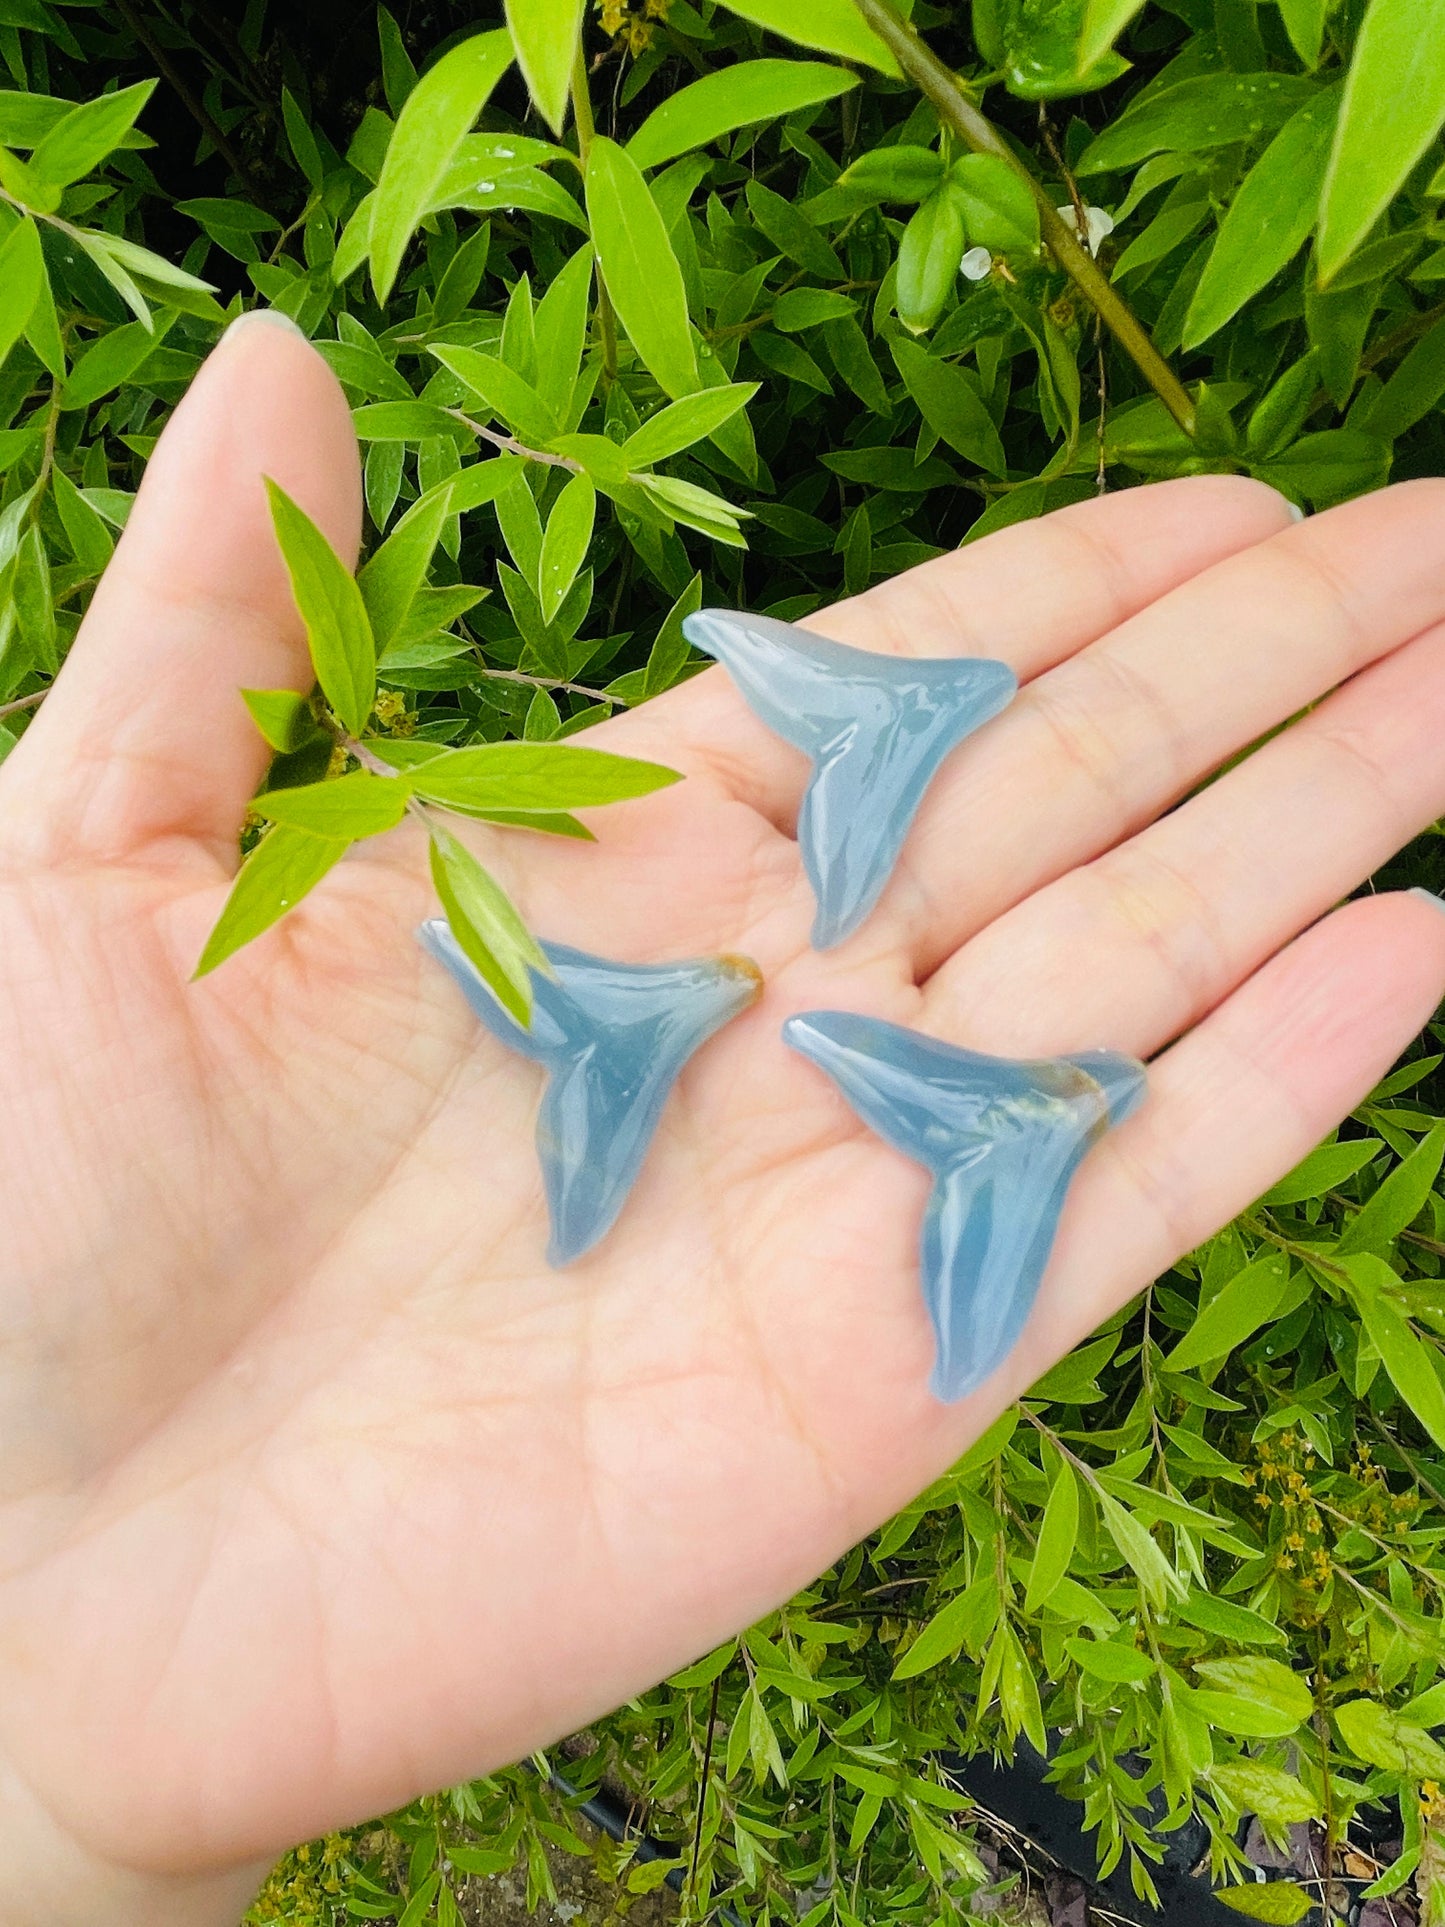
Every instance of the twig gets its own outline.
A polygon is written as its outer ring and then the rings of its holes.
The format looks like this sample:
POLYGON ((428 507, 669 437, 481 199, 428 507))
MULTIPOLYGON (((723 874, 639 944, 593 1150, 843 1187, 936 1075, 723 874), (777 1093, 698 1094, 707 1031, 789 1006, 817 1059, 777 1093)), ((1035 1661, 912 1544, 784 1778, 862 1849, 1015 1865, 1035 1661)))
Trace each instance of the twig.
POLYGON ((1184 387, 1087 249, 1087 235, 1075 236, 1034 175, 1027 169, 989 121, 966 96, 950 70, 884 0, 852 0, 857 10, 898 61, 900 67, 934 105, 943 121, 974 151, 1000 158, 1026 184, 1037 202, 1042 236, 1059 263, 1104 321, 1181 429, 1192 438, 1195 431, 1195 406, 1184 387))
POLYGON ((259 179, 234 147, 138 15, 130 0, 115 0, 116 10, 155 64, 157 69, 222 157, 264 207, 264 202, 259 179))
POLYGON ((710 1701, 702 1766, 699 1785, 687 1894, 690 1905, 695 1905, 697 1880, 708 1790, 718 1716, 721 1678, 720 1672, 713 1680, 710 1701))
POLYGON ((446 412, 476 434, 504 452, 549 465, 562 467, 574 473, 584 473, 583 466, 572 458, 532 448, 511 435, 484 426, 458 408, 448 408, 446 412))
POLYGON ((543 689, 559 689, 567 693, 579 695, 593 701, 621 707, 628 707, 627 703, 614 694, 564 680, 538 676, 515 670, 500 669, 487 665, 487 674, 490 678, 508 680, 543 689))
POLYGON ((31 708, 39 704, 49 692, 49 686, 22 697, 0 704, 0 718, 31 708))

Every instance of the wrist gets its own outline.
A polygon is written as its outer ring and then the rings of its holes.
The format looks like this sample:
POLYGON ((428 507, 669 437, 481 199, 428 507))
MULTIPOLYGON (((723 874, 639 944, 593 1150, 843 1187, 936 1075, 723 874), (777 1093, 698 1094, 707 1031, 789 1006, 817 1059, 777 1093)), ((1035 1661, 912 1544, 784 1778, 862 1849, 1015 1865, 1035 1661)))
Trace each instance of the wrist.
POLYGON ((0 1920, 4 1927, 93 1927, 102 1920, 106 1927, 237 1927, 265 1872, 258 1867, 215 1873, 163 1873, 124 1867, 97 1855, 70 1835, 5 1763, 0 1760, 0 1836, 5 1842, 0 1861, 0 1920))

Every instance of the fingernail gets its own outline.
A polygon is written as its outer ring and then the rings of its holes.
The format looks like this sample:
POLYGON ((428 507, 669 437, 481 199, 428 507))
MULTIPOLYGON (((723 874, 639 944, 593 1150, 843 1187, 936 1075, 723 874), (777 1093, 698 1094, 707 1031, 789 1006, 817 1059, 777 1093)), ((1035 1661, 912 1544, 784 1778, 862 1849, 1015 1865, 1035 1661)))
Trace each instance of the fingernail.
POLYGON ((228 340, 239 334, 261 327, 270 327, 287 332, 302 339, 306 339, 304 332, 291 317, 274 308, 256 308, 241 313, 226 327, 221 340, 228 340))
POLYGON ((1438 912, 1445 914, 1445 899, 1422 887, 1413 887, 1406 893, 1427 903, 1438 912))
POLYGON ((1299 522, 1305 520, 1305 509, 1300 505, 1293 502, 1286 502, 1292 521, 1299 522))

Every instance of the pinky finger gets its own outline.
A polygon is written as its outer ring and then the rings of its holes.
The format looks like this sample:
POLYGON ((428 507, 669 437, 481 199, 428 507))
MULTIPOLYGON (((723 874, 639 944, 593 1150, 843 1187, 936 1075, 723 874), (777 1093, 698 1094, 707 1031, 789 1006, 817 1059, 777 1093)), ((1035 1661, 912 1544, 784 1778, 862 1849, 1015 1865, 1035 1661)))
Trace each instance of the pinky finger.
MULTIPOLYGON (((1360 1102, 1432 1015, 1445 988, 1445 905, 1412 893, 1354 901, 1317 924, 1245 982, 1201 1024, 1150 1065, 1147 1105, 1090 1156, 1071 1195, 1035 1315, 1050 1333, 1050 1352, 1075 1344, 1174 1262, 1239 1214, 1304 1158, 1360 1102)), ((1027 1377, 1028 1340, 1016 1349, 1019 1381, 1027 1377)))

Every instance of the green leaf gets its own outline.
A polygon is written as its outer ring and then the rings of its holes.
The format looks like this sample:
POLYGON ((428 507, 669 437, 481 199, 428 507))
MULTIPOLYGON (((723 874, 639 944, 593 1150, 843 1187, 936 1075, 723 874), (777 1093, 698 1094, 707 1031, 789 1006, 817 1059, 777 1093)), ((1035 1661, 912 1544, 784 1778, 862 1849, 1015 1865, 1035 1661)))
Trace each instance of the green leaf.
POLYGON ((789 201, 754 178, 748 178, 745 191, 747 205, 758 227, 772 244, 801 267, 823 279, 841 280, 847 278, 841 260, 817 228, 789 201))
POLYGON ((1094 1495, 1107 1530, 1122 1554, 1135 1573, 1146 1596, 1157 1606, 1162 1606, 1170 1594, 1183 1597, 1187 1588, 1147 1529, 1132 1513, 1106 1492, 1096 1491, 1094 1495))
POLYGON ((370 245, 373 284, 379 302, 387 300, 409 241, 447 172, 456 151, 514 56, 511 39, 505 28, 472 37, 453 47, 418 81, 405 100, 386 151, 371 218, 370 245))
POLYGON ((1317 1198, 1338 1187, 1373 1159, 1382 1147, 1381 1140, 1373 1136, 1321 1146, 1259 1200, 1263 1206, 1273 1208, 1317 1198))
POLYGON ((1424 1729, 1400 1718, 1377 1699, 1359 1698, 1333 1708, 1334 1723, 1346 1745, 1361 1759, 1386 1771, 1411 1778, 1445 1779, 1445 1751, 1424 1729))
POLYGON ((550 512, 541 549, 538 574, 539 599, 544 621, 552 623, 582 568, 591 541, 596 511, 596 490, 587 475, 574 475, 559 494, 550 512))
POLYGON ((353 409, 352 421, 357 438, 364 442, 406 442, 418 444, 442 438, 470 445, 476 434, 441 407, 431 403, 392 401, 383 401, 353 409))
POLYGON ((1314 1900, 1306 1890, 1293 1881, 1266 1881, 1261 1883, 1215 1888, 1213 1896, 1224 1905, 1240 1915, 1278 1927, 1293 1927, 1310 1913, 1314 1900))
POLYGON ((991 1570, 980 1574, 966 1590, 949 1600, 925 1626, 895 1666, 893 1677, 896 1681, 914 1677, 951 1658, 963 1648, 977 1654, 997 1619, 999 1599, 997 1578, 991 1570))
MULTIPOLYGON (((51 487, 56 507, 76 561, 87 574, 99 575, 107 565, 113 552, 114 542, 103 518, 62 470, 57 467, 52 470, 51 487)), ((0 285, 3 285, 4 262, 0 262, 0 285)))
POLYGON ((1275 73, 1217 73, 1195 76, 1146 93, 1088 145, 1077 161, 1075 171, 1081 175, 1127 168, 1159 151, 1188 152, 1203 151, 1257 136, 1282 126, 1315 91, 1315 84, 1302 76, 1275 73))
POLYGON ((649 372, 674 400, 701 387, 689 322, 682 272, 662 217, 635 162, 615 143, 601 136, 593 140, 587 164, 586 198, 594 245, 609 295, 630 341, 649 372))
POLYGON ((283 120, 289 145, 299 167, 312 189, 320 189, 324 183, 324 166, 319 148, 303 111, 288 88, 282 87, 282 104, 283 120))
POLYGON ((1438 322, 1421 340, 1417 341, 1394 370, 1366 414, 1363 425, 1368 433, 1385 440, 1394 440, 1424 418, 1445 397, 1445 322, 1438 322))
POLYGON ((1329 283, 1385 211, 1445 119, 1445 0, 1370 0, 1356 41, 1322 193, 1317 250, 1320 283, 1329 283))
POLYGON ((1067 1460, 1061 1460, 1048 1497, 1028 1578, 1024 1610, 1035 1613, 1047 1601, 1068 1569, 1076 1543, 1079 1514, 1078 1480, 1067 1460))
POLYGON ((1398 1393, 1438 1447, 1445 1449, 1445 1390, 1425 1346, 1386 1293, 1399 1287, 1399 1278, 1381 1258, 1367 1253, 1343 1259, 1364 1327, 1398 1393))
POLYGON ((721 0, 727 10, 792 42, 864 63, 892 76, 900 71, 891 53, 863 20, 850 0, 721 0))
POLYGON ((1329 148, 1340 98, 1333 88, 1306 103, 1281 129, 1242 183, 1224 219, 1186 316, 1183 347, 1194 348, 1219 330, 1293 258, 1308 237, 1317 213, 1320 176, 1329 148))
POLYGON ((1362 1252, 1384 1255, 1395 1239, 1424 1210, 1445 1156, 1445 1123, 1435 1127, 1387 1177, 1346 1228, 1336 1248, 1339 1256, 1362 1252))
POLYGON ((534 329, 537 365, 536 388, 546 410, 559 423, 572 420, 572 404, 587 338, 593 259, 590 244, 578 250, 558 273, 554 275, 534 314, 534 329))
POLYGON ((1234 1695, 1275 1712, 1288 1724, 1285 1730, 1292 1731, 1309 1719, 1313 1710, 1313 1700, 1308 1681, 1281 1662, 1261 1655, 1244 1655, 1231 1658, 1199 1662, 1195 1670, 1220 1692, 1234 1695))
POLYGON ((72 108, 49 131, 31 153, 30 168, 47 187, 65 187, 93 170, 121 144, 158 83, 153 80, 136 84, 72 108))
POLYGON ((282 917, 312 889, 348 849, 349 839, 317 835, 291 826, 278 826, 265 836, 242 865, 223 910, 206 943, 192 979, 203 977, 282 917))
POLYGON ((561 135, 565 121, 570 81, 579 46, 585 0, 505 0, 505 19, 513 41, 517 60, 533 103, 555 134, 561 135))
POLYGON ((46 271, 37 228, 33 220, 21 218, 0 247, 0 365, 24 333, 36 305, 46 271))
POLYGON ((1218 1762, 1209 1769, 1209 1778, 1242 1813, 1258 1813, 1267 1823, 1278 1827, 1307 1821, 1317 1817, 1319 1803, 1295 1777, 1265 1763, 1250 1759, 1218 1762))
POLYGON ((1300 1722, 1271 1703, 1235 1693, 1196 1688, 1189 1691, 1187 1703, 1192 1712, 1217 1730, 1238 1738, 1279 1739, 1294 1733, 1300 1722))
POLYGON ((1332 0, 1278 0, 1280 15, 1290 40, 1302 62, 1312 70, 1318 64, 1323 42, 1324 29, 1332 0))
POLYGON ((330 780, 295 788, 267 791, 253 799, 252 809, 267 819, 330 837, 357 839, 385 832, 402 822, 411 790, 408 781, 399 777, 382 777, 360 769, 330 780))
POLYGON ((485 404, 485 413, 498 417, 521 439, 534 445, 548 441, 561 427, 533 385, 500 358, 469 347, 434 346, 429 351, 485 404))
POLYGON ((1287 1644, 1287 1636, 1279 1627, 1254 1610, 1197 1590, 1188 1594, 1175 1608, 1177 1616, 1193 1626, 1236 1644, 1287 1644))
POLYGON ((898 336, 889 345, 898 369, 927 426, 953 449, 990 474, 1003 476, 1007 460, 992 420, 970 373, 933 357, 919 344, 898 336))
POLYGON ((759 383, 742 383, 701 391, 669 404, 651 417, 622 444, 621 455, 629 469, 647 467, 710 437, 758 393, 759 383))
POLYGON ((416 792, 434 802, 472 807, 552 811, 599 806, 645 795, 682 779, 677 772, 656 764, 571 745, 499 743, 454 750, 432 759, 412 773, 416 792))
POLYGON ((937 320, 957 279, 965 243, 965 231, 959 199, 945 186, 931 193, 910 218, 900 243, 897 265, 896 300, 898 314, 905 327, 916 333, 927 331, 937 320))
POLYGON ((652 168, 738 128, 782 116, 837 96, 858 85, 858 77, 843 69, 819 63, 772 59, 742 61, 683 87, 652 112, 626 144, 627 154, 643 169, 652 168))
POLYGON ((306 696, 287 690, 242 689, 240 693, 257 728, 268 746, 280 755, 296 751, 316 727, 306 696))
POLYGON ((450 484, 444 484, 418 499, 401 519, 389 537, 358 572, 357 582, 371 627, 376 651, 382 654, 395 638, 425 581, 437 543, 452 509, 450 484))
POLYGON ((1290 1277, 1289 1259, 1278 1251, 1268 1253, 1244 1268, 1203 1305, 1191 1328, 1164 1361, 1167 1368, 1178 1373, 1223 1357, 1238 1348, 1249 1335, 1270 1320, 1284 1296, 1290 1277))
POLYGON ((949 184, 959 203, 969 244, 986 247, 992 254, 1031 253, 1040 245, 1039 205, 1027 181, 1000 156, 971 153, 962 156, 949 168, 949 184))
POLYGON ((313 665, 325 697, 352 737, 361 735, 375 699, 375 645, 359 587, 319 529, 279 485, 268 477, 266 481, 273 523, 307 635, 313 665))
POLYGON ((746 545, 739 531, 739 518, 748 512, 735 509, 722 498, 694 484, 673 476, 661 476, 650 473, 640 478, 640 484, 651 498, 662 505, 668 514, 722 542, 741 547, 746 545))
POLYGON ((61 391, 59 404, 63 410, 86 408, 126 382, 163 337, 165 329, 153 330, 137 321, 110 330, 98 336, 75 363, 61 391))
POLYGON ((1109 52, 1118 36, 1142 6, 1144 0, 1086 0, 1082 30, 1075 58, 1076 70, 1084 75, 1109 52))
POLYGON ((430 861, 433 883, 456 941, 507 1012, 524 1028, 530 1024, 532 1001, 531 971, 550 974, 550 965, 505 892, 471 852, 445 829, 432 827, 430 861))
POLYGON ((1157 1677, 1158 1668, 1150 1656, 1121 1641, 1089 1639, 1076 1635, 1065 1640, 1065 1649, 1083 1671, 1095 1677, 1119 1684, 1141 1684, 1157 1677))
POLYGON ((871 205, 889 201, 913 204, 920 202, 941 185, 946 169, 941 155, 933 149, 902 143, 869 150, 857 158, 840 177, 832 192, 847 195, 861 205, 871 205))
POLYGON ((855 302, 847 296, 831 290, 803 286, 782 291, 774 304, 772 318, 774 327, 786 333, 800 332, 838 320, 852 317, 856 311, 855 302))

